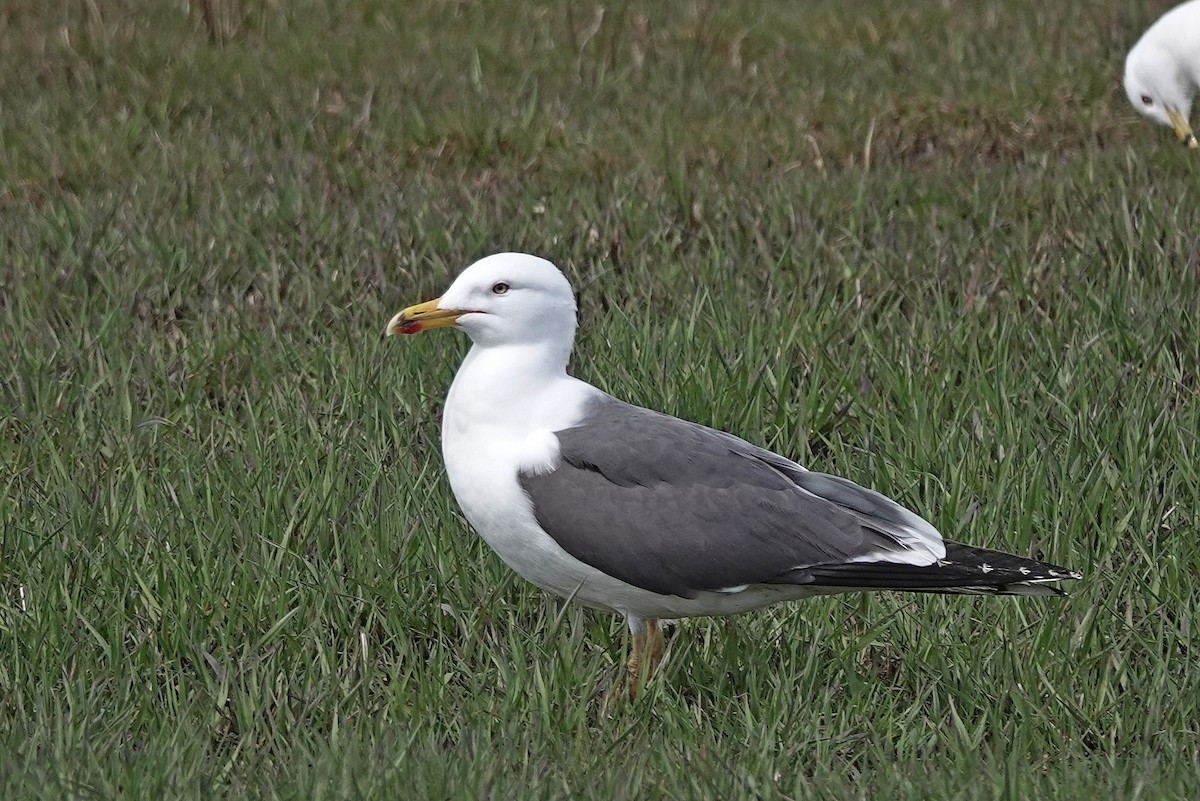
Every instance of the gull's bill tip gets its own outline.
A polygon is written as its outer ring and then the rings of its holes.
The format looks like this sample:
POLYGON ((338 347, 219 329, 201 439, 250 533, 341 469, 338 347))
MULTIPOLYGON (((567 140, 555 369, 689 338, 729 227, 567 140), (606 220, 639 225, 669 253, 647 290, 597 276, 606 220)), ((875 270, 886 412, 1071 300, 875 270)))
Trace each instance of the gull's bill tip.
POLYGON ((428 329, 453 326, 459 317, 467 312, 463 310, 439 308, 440 297, 426 302, 405 308, 392 317, 385 328, 385 335, 406 334, 415 334, 428 329))
POLYGON ((1167 113, 1169 117, 1174 131, 1180 143, 1193 150, 1200 149, 1200 144, 1187 119, 1178 111, 1174 109, 1168 109, 1167 113))

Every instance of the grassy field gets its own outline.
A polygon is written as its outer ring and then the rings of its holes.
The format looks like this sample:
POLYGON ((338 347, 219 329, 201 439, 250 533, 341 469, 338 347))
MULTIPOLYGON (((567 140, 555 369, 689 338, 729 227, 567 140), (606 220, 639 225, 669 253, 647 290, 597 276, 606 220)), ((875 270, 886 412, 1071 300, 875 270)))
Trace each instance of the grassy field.
POLYGON ((391 798, 1195 799, 1200 793, 1200 161, 1129 108, 1118 86, 1125 50, 1169 2, 691 2, 651 4, 214 0, 210 3, 7 0, 0 9, 0 798, 391 798), (956 539, 1046 558, 1086 572, 1068 599, 940 599, 885 594, 822 599, 727 620, 688 620, 672 632, 664 672, 634 704, 605 704, 605 690, 622 676, 624 632, 617 618, 568 606, 515 578, 464 524, 443 477, 438 440, 439 406, 466 342, 450 332, 384 342, 381 327, 398 307, 437 295, 459 268, 494 250, 527 250, 555 260, 582 290, 576 373, 621 397, 724 429, 893 495, 956 539))

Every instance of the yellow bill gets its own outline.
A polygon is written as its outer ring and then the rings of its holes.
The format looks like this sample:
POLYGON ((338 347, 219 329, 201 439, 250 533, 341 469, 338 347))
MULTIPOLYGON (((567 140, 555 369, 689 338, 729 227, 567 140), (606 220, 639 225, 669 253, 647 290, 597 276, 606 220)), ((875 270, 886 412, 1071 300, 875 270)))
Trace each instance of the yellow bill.
POLYGON ((470 313, 466 310, 442 309, 438 307, 440 297, 404 309, 391 318, 385 329, 385 335, 404 334, 415 334, 427 329, 453 326, 460 315, 470 313))
POLYGON ((1171 122, 1174 132, 1181 143, 1186 145, 1190 149, 1200 149, 1200 144, 1188 121, 1179 111, 1172 109, 1167 109, 1167 113, 1171 122))

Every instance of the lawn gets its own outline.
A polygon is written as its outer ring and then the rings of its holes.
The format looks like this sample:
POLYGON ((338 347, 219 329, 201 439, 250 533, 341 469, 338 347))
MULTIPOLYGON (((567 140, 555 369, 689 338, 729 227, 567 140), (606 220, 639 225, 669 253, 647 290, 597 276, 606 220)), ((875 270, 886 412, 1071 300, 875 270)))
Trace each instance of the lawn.
POLYGON ((1200 160, 1130 109, 1119 86, 1124 51, 1170 2, 856 2, 504 3, 363 0, 5 1, 0 9, 0 798, 391 798, 1196 799, 1200 786, 1200 160), (606 697, 622 676, 625 636, 618 618, 570 606, 517 579, 465 525, 443 476, 438 431, 441 401, 467 343, 453 332, 384 341, 381 329, 397 308, 437 295, 464 265, 495 250, 526 250, 555 260, 579 287, 582 318, 575 373, 624 398, 726 430, 895 496, 955 539, 1044 558, 1085 572, 1066 598, 944 598, 883 594, 824 598, 735 618, 687 620, 671 631, 664 671, 633 704, 606 697))

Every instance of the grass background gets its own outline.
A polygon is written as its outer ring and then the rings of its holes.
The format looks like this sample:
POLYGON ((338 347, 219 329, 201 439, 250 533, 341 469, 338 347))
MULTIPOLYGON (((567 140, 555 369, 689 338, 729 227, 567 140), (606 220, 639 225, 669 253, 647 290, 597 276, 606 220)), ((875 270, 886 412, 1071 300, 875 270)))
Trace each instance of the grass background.
POLYGON ((707 797, 856 798, 1195 798, 1200 790, 1200 545, 1198 527, 1200 164, 1163 130, 1136 117, 1118 88, 1124 52, 1168 2, 840 2, 524 3, 232 0, 184 3, 11 0, 0 6, 0 648, 0 795, 7 798, 707 797), (617 395, 721 428, 894 495, 956 539, 1043 557, 1086 572, 1068 600, 830 597, 728 620, 689 620, 673 633, 664 673, 635 704, 604 704, 605 689, 622 675, 623 628, 614 617, 566 606, 514 577, 464 525, 441 474, 439 404, 466 343, 452 333, 383 342, 381 326, 398 307, 437 295, 459 268, 494 250, 528 250, 556 260, 580 287, 583 323, 575 371, 617 395))

